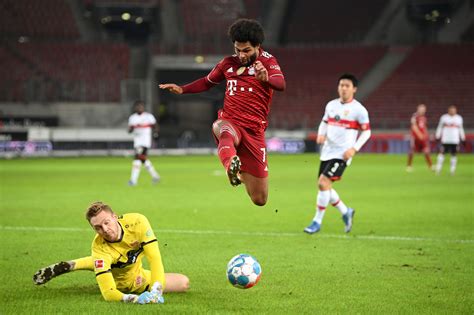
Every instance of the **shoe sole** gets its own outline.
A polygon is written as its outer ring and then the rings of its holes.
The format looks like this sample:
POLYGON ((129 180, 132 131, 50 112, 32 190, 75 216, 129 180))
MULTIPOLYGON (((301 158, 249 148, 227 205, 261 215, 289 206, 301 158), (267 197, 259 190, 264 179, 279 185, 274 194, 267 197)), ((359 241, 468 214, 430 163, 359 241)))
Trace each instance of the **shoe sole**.
POLYGON ((240 172, 241 163, 238 156, 234 156, 231 160, 227 174, 231 185, 233 186, 237 186, 241 184, 241 180, 237 177, 240 172))
POLYGON ((317 230, 313 232, 309 231, 305 229, 304 232, 311 235, 312 234, 318 233, 320 230, 317 230))
POLYGON ((36 272, 33 277, 33 280, 36 285, 40 285, 44 284, 49 281, 53 278, 62 274, 69 272, 71 267, 69 263, 65 262, 61 262, 41 269, 36 272))

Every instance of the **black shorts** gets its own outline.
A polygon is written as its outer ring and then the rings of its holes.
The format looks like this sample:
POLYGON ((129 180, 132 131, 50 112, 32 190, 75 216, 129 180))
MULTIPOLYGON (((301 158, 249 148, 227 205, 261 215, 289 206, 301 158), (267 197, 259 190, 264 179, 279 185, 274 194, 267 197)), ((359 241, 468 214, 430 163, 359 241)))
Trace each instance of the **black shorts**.
POLYGON ((135 156, 134 158, 136 159, 145 161, 147 157, 147 153, 148 149, 149 148, 145 147, 140 146, 135 148, 135 156))
POLYGON ((322 160, 320 164, 319 175, 323 174, 324 175, 333 181, 335 181, 339 180, 342 176, 345 169, 347 165, 345 161, 341 159, 330 159, 332 160, 323 161, 322 160))
POLYGON ((441 149, 440 147, 440 152, 443 154, 447 153, 451 153, 452 155, 456 155, 456 154, 459 150, 459 145, 455 144, 442 144, 441 149))

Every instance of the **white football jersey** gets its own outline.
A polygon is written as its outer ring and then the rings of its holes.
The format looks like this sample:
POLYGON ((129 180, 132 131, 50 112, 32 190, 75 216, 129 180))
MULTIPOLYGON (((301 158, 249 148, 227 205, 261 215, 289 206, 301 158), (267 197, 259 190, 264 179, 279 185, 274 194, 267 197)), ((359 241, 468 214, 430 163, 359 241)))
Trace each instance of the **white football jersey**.
POLYGON ((133 127, 134 145, 135 148, 139 147, 143 147, 150 148, 152 144, 152 137, 153 127, 156 123, 156 118, 151 114, 146 112, 142 112, 144 113, 140 114, 135 113, 130 116, 128 122, 129 127, 133 127))
POLYGON ((452 116, 448 114, 445 114, 441 116, 436 132, 436 138, 441 140, 441 144, 459 144, 461 140, 465 141, 465 136, 463 126, 463 120, 461 116, 456 114, 452 116))
MULTIPOLYGON (((370 129, 369 118, 368 112, 364 106, 355 99, 347 103, 341 103, 340 99, 336 99, 329 102, 326 106, 325 112, 322 120, 327 123, 326 141, 322 147, 320 158, 323 161, 334 159, 343 159, 343 155, 346 150, 353 147, 356 142, 358 136, 359 130, 366 130, 370 129)), ((350 160, 346 162, 350 165, 350 160)))

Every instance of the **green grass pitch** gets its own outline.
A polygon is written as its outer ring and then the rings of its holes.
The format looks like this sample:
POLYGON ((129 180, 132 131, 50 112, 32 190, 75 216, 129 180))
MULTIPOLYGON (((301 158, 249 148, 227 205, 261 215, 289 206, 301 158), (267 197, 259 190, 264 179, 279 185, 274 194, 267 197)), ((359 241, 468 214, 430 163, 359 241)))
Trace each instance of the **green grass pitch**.
POLYGON ((317 155, 270 155, 270 191, 268 204, 262 208, 252 205, 243 187, 232 188, 215 156, 183 157, 153 157, 152 161, 162 176, 162 183, 153 186, 147 173, 143 170, 138 187, 126 186, 132 162, 125 158, 16 159, 0 161, 1 188, 0 221, 1 253, 0 314, 97 313, 130 313, 157 312, 181 314, 197 313, 312 314, 344 313, 373 314, 472 314, 474 310, 474 210, 473 201, 474 156, 460 155, 457 175, 449 176, 447 161, 443 173, 438 177, 426 169, 421 156, 415 158, 415 172, 405 173, 405 155, 359 155, 346 171, 342 181, 334 184, 342 199, 356 210, 353 232, 346 236, 343 232, 343 224, 337 209, 328 208, 322 230, 318 235, 307 235, 301 232, 313 217, 316 194, 316 174, 319 163, 317 155), (130 305, 103 301, 92 272, 82 271, 62 276, 43 286, 35 286, 30 278, 37 269, 54 262, 89 255, 93 233, 84 218, 84 211, 89 203, 97 200, 106 201, 117 213, 140 212, 148 217, 157 234, 166 271, 185 273, 191 279, 191 290, 184 294, 168 294, 164 305, 130 305), (260 284, 249 290, 235 289, 227 282, 225 271, 228 260, 238 253, 251 253, 261 262, 263 272, 260 284))

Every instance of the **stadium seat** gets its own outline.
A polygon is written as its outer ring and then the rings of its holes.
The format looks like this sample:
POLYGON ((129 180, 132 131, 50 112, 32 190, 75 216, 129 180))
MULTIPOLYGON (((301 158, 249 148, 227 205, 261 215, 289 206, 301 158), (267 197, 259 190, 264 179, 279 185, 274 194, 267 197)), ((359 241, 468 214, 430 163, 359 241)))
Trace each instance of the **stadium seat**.
POLYGON ((270 121, 270 127, 274 128, 295 129, 315 128, 319 123, 324 112, 324 108, 328 101, 337 97, 337 79, 342 73, 350 72, 361 78, 385 53, 386 47, 377 47, 346 46, 344 47, 319 48, 297 47, 270 49, 270 53, 276 56, 285 74, 287 85, 286 91, 282 93, 276 92, 274 96, 270 121))
POLYGON ((440 116, 447 111, 447 107, 453 104, 458 106, 459 112, 464 118, 465 125, 469 127, 474 126, 474 108, 471 103, 474 98, 474 91, 470 85, 474 77, 474 45, 470 44, 460 45, 450 44, 448 45, 424 45, 415 47, 406 59, 382 85, 373 93, 369 96, 365 103, 370 110, 372 115, 377 117, 373 125, 380 128, 403 128, 408 127, 410 118, 418 103, 425 103, 428 108, 427 115, 430 127, 435 128, 440 116))
POLYGON ((78 29, 76 26, 72 12, 67 2, 62 0, 43 0, 39 1, 21 0, 2 0, 0 3, 0 28, 2 31, 2 36, 9 38, 16 38, 20 36, 25 36, 37 39, 49 38, 62 39, 76 39, 80 37, 78 29))

